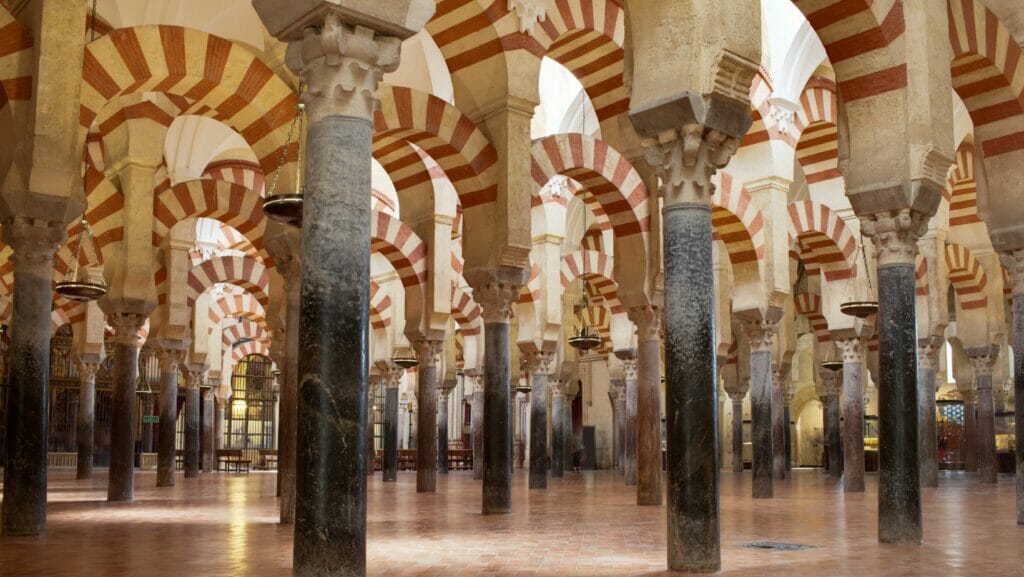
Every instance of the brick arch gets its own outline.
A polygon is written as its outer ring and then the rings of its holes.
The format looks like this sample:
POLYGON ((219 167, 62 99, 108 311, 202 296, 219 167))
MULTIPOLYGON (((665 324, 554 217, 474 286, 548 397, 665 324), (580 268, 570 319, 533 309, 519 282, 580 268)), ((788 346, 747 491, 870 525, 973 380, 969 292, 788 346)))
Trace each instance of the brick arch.
POLYGON ((186 114, 212 117, 235 129, 250 145, 265 173, 276 168, 297 103, 297 96, 273 71, 248 49, 231 41, 197 30, 165 25, 148 25, 114 30, 90 43, 85 48, 81 97, 79 149, 85 142, 85 135, 105 106, 119 96, 148 92, 163 92, 186 114))
POLYGON ((591 251, 581 250, 569 254, 563 257, 560 269, 560 281, 564 291, 577 278, 584 280, 593 290, 608 306, 613 314, 625 313, 624 309, 618 298, 618 285, 614 279, 613 260, 608 255, 591 251))
POLYGON ((539 301, 542 289, 541 278, 541 267, 537 264, 531 262, 530 274, 527 282, 524 286, 520 288, 520 292, 518 304, 529 304, 539 301))
POLYGON ((823 78, 815 77, 810 80, 801 96, 801 109, 797 111, 794 122, 794 131, 796 135, 796 155, 809 185, 841 177, 838 165, 838 101, 835 90, 835 83, 823 78))
POLYGON ((222 332, 222 342, 225 347, 230 347, 242 339, 248 339, 269 344, 271 340, 271 335, 267 330, 256 322, 244 319, 239 322, 224 328, 222 332))
MULTIPOLYGON (((33 89, 34 45, 32 37, 12 16, 4 5, 0 5, 0 73, 0 133, 8 135, 14 134, 16 130, 16 120, 27 119, 33 89)), ((14 158, 15 148, 12 138, 9 143, 0 149, 0 173, 5 174, 14 158)))
POLYGON ((266 226, 266 221, 262 206, 262 197, 244 186, 220 180, 200 179, 183 182, 173 187, 168 179, 154 188, 153 227, 153 247, 160 247, 168 236, 172 227, 183 220, 203 217, 217 220, 234 228, 252 242, 253 246, 262 252, 263 233, 266 226))
POLYGON ((252 355, 257 355, 265 357, 273 363, 271 353, 268 345, 262 342, 254 341, 248 341, 236 347, 233 347, 232 352, 231 364, 232 368, 240 361, 246 357, 252 355))
POLYGON ((426 281, 427 248, 423 240, 404 223, 396 218, 384 212, 374 212, 371 219, 371 251, 380 253, 392 264, 399 276, 404 288, 424 285, 426 281))
MULTIPOLYGON (((610 224, 617 239, 627 239, 647 232, 650 227, 648 192, 639 174, 625 156, 603 141, 579 134, 561 134, 546 137, 533 144, 531 172, 538 191, 533 198, 534 205, 553 199, 540 197, 539 191, 556 175, 568 176, 582 185, 577 195, 589 190, 591 198, 583 196, 590 206, 599 206, 610 224)), ((644 253, 643 247, 639 247, 639 256, 644 253)))
POLYGON ((954 227, 980 223, 982 222, 978 215, 977 184, 975 178, 974 159, 974 147, 970 142, 964 142, 957 151, 955 157, 955 163, 951 168, 947 181, 947 188, 945 192, 950 203, 949 208, 949 227, 954 227))
POLYGON ((1024 149, 1024 91, 1021 84, 1024 79, 1024 61, 1021 57, 1021 50, 1008 30, 990 10, 977 0, 948 0, 949 34, 953 52, 952 73, 953 88, 963 101, 971 117, 979 145, 987 158, 1014 151, 1024 149))
POLYGON ((779 140, 788 141, 788 137, 780 133, 774 125, 769 125, 765 119, 769 116, 771 109, 768 100, 773 90, 772 84, 764 67, 760 66, 758 72, 753 76, 749 93, 751 104, 752 125, 741 142, 741 148, 753 146, 771 140, 779 140))
POLYGON ((483 328, 482 309, 475 301, 472 296, 460 287, 453 283, 452 292, 452 306, 451 311, 457 324, 459 325, 461 334, 465 336, 471 336, 481 334, 483 328))
POLYGON ((375 281, 371 280, 370 287, 370 321, 371 327, 375 330, 385 330, 391 323, 391 297, 375 281))
POLYGON ((414 144, 420 148, 442 168, 456 190, 464 208, 495 202, 497 198, 497 152, 488 139, 469 118, 457 108, 435 96, 406 87, 381 86, 378 92, 380 106, 375 115, 375 128, 373 155, 388 173, 398 191, 429 183, 431 176, 424 166, 418 154, 409 144, 414 144))
POLYGON ((806 317, 810 323, 814 332, 816 341, 820 343, 826 343, 831 342, 831 337, 827 320, 822 313, 821 300, 821 295, 809 292, 798 293, 794 298, 795 307, 796 313, 806 317))
POLYGON ((949 279, 953 286, 962 310, 981 309, 987 307, 988 302, 986 293, 987 279, 984 269, 967 247, 956 243, 946 243, 945 256, 949 279))
POLYGON ((265 197, 266 187, 266 179, 263 171, 259 164, 241 160, 220 160, 208 164, 202 174, 202 179, 219 180, 242 186, 257 193, 261 197, 265 197))
POLYGON ((102 253, 103 249, 110 244, 123 241, 124 235, 124 197, 120 190, 100 171, 90 162, 86 162, 85 185, 87 205, 84 217, 90 224, 94 234, 95 243, 98 251, 102 253))
POLYGON ((800 252, 800 259, 807 265, 808 274, 816 274, 823 271, 827 281, 841 280, 854 277, 857 273, 857 241, 843 220, 828 206, 810 201, 800 201, 789 205, 788 211, 790 216, 790 240, 798 245, 800 252))
POLYGON ((922 254, 918 253, 915 259, 915 291, 917 296, 926 296, 929 294, 928 273, 929 271, 927 259, 926 260, 922 254))
POLYGON ((736 266, 760 261, 764 256, 766 249, 764 233, 764 216, 754 205, 749 191, 728 173, 720 172, 718 178, 718 185, 712 197, 712 220, 714 228, 714 238, 724 242, 731 263, 736 266))
POLYGON ((188 274, 186 300, 188 307, 192 308, 199 296, 216 284, 223 283, 235 284, 253 295, 263 307, 268 307, 269 272, 263 264, 252 258, 237 256, 218 256, 194 266, 188 274))
POLYGON ((266 308, 251 294, 246 292, 241 294, 227 294, 211 302, 208 312, 212 327, 219 327, 222 320, 229 317, 247 318, 260 324, 265 330, 269 330, 266 318, 266 308))

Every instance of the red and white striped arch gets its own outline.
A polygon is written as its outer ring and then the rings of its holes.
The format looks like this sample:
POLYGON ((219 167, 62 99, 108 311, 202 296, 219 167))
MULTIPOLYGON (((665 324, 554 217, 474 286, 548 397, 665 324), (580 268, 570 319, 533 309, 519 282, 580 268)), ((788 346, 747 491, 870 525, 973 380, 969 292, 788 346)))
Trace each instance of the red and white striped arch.
POLYGON ((201 31, 174 26, 160 25, 117 29, 88 44, 85 49, 81 97, 80 142, 84 145, 86 133, 107 104, 120 96, 146 92, 160 92, 176 103, 183 113, 211 117, 235 129, 251 146, 265 174, 276 168, 298 98, 287 84, 254 54, 243 46, 201 31))
POLYGON ((529 277, 527 282, 524 286, 520 288, 520 292, 518 304, 528 304, 540 301, 542 291, 541 276, 541 267, 535 263, 531 263, 531 268, 529 277))
POLYGON ((376 281, 371 280, 370 287, 370 319, 371 327, 375 330, 386 330, 391 323, 391 298, 376 281))
POLYGON ((452 291, 452 307, 451 311, 456 322, 459 325, 461 334, 465 336, 471 336, 481 334, 483 327, 482 309, 475 301, 472 296, 460 287, 453 284, 452 291))
POLYGON ((919 252, 915 259, 916 268, 915 277, 915 287, 917 296, 926 296, 929 294, 928 273, 928 263, 926 258, 922 255, 919 252))
POLYGON ((248 341, 232 349, 231 363, 232 369, 236 364, 247 356, 252 355, 260 355, 272 360, 270 350, 268 345, 262 342, 254 341, 248 341))
POLYGON ((797 136, 796 155, 810 185, 842 177, 838 165, 838 103, 835 91, 835 83, 827 79, 816 77, 810 80, 801 97, 801 109, 797 111, 794 123, 797 136))
POLYGON ((724 242, 731 263, 735 266, 747 263, 756 263, 764 257, 766 247, 763 215, 754 205, 749 191, 728 173, 720 172, 717 177, 718 184, 712 198, 712 221, 714 229, 714 239, 724 242))
POLYGON ((847 279, 857 275, 856 255, 857 249, 857 241, 844 222, 830 207, 808 200, 790 204, 788 210, 790 217, 790 238, 799 248, 800 258, 804 263, 810 276, 824 272, 826 280, 831 281, 847 279))
POLYGON ((815 335, 816 341, 820 343, 827 343, 831 341, 831 337, 827 320, 822 313, 821 300, 821 295, 808 292, 804 292, 795 295, 794 299, 795 309, 797 313, 806 317, 811 325, 815 335))
POLYGON ((154 188, 153 247, 160 247, 169 234, 172 227, 183 220, 203 217, 217 220, 234 228, 249 239, 256 248, 262 252, 263 233, 266 221, 262 206, 262 198, 255 192, 241 185, 219 180, 201 179, 179 183, 173 187, 168 179, 154 188))
MULTIPOLYGON (((28 111, 33 89, 33 38, 11 15, 5 6, 0 5, 0 131, 9 136, 15 132, 15 118, 24 118, 28 111)), ((15 149, 12 141, 0 147, 0 172, 5 174, 14 157, 15 149)))
POLYGON ((977 0, 947 0, 950 42, 953 50, 952 75, 953 86, 970 113, 978 143, 987 158, 1024 149, 1024 61, 1021 57, 1021 50, 1013 37, 992 12, 977 0))
POLYGON ((946 192, 949 196, 949 226, 954 227, 975 224, 983 222, 978 215, 977 190, 974 166, 974 148, 971 143, 963 143, 956 153, 955 163, 951 169, 947 182, 947 188, 946 192))
POLYGON ((388 173, 398 191, 429 183, 432 177, 423 165, 417 152, 406 143, 412 143, 419 147, 438 163, 454 186, 462 205, 466 208, 495 201, 497 197, 496 171, 498 158, 497 152, 486 137, 467 116, 450 104, 432 95, 406 87, 381 86, 378 92, 380 106, 375 115, 375 129, 373 155, 388 173))
MULTIPOLYGON (((650 227, 648 192, 639 174, 625 156, 603 141, 579 134, 560 134, 544 138, 534 143, 532 150, 532 172, 538 193, 555 175, 562 175, 574 179, 582 186, 577 195, 587 190, 607 217, 617 238, 624 239, 647 232, 650 227)), ((546 200, 536 193, 533 198, 534 206, 546 200)))
POLYGON ((371 250, 379 253, 391 263, 406 288, 423 285, 426 281, 427 251, 426 245, 420 237, 402 221, 386 213, 374 212, 371 219, 371 250))
POLYGON ((222 334, 222 342, 225 348, 231 347, 240 340, 245 339, 253 340, 267 344, 271 343, 271 335, 267 330, 256 322, 248 319, 241 319, 237 323, 224 327, 222 334))
POLYGON ((227 294, 212 300, 209 309, 209 317, 212 327, 220 327, 220 323, 227 318, 246 318, 256 322, 266 330, 270 330, 266 321, 266 308, 251 294, 246 292, 241 294, 227 294))
POLYGON ((238 160, 225 160, 211 163, 204 170, 201 178, 206 179, 220 180, 234 184, 240 185, 256 193, 261 197, 265 197, 266 178, 259 164, 238 160))
POLYGON ((581 250, 569 254, 563 257, 560 269, 560 281, 563 289, 567 289, 572 282, 578 278, 584 280, 611 310, 612 314, 625 313, 624 309, 618 298, 618 285, 614 279, 613 260, 606 254, 581 250))
POLYGON ((269 272, 263 264, 252 258, 236 256, 217 256, 194 266, 189 273, 187 283, 187 294, 186 298, 187 306, 191 309, 200 295, 215 285, 221 283, 227 283, 236 285, 252 294, 262 306, 268 306, 269 272))
POLYGON ((956 243, 947 243, 945 254, 949 280, 953 285, 961 310, 984 309, 988 304, 985 289, 987 285, 987 278, 984 270, 980 263, 966 247, 956 243))

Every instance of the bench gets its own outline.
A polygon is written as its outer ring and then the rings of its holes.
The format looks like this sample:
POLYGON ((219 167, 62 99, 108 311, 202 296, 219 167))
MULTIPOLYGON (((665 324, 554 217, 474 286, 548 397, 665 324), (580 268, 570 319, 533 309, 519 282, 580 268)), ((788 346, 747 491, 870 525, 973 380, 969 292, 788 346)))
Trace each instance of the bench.
POLYGON ((185 462, 184 450, 175 450, 175 468, 178 470, 184 470, 184 460, 185 462))
POLYGON ((225 472, 231 472, 232 468, 235 473, 241 473, 243 469, 245 473, 249 473, 251 461, 244 458, 242 450, 236 449, 222 449, 217 451, 217 457, 218 465, 217 470, 220 471, 222 466, 225 472))
POLYGON ((277 469, 278 465, 278 451, 271 449, 262 449, 258 451, 260 460, 257 468, 270 470, 271 469, 277 469))
POLYGON ((448 454, 448 458, 449 470, 473 470, 473 451, 470 449, 449 449, 448 454))
POLYGON ((414 449, 398 450, 398 462, 399 470, 416 470, 417 451, 414 449))

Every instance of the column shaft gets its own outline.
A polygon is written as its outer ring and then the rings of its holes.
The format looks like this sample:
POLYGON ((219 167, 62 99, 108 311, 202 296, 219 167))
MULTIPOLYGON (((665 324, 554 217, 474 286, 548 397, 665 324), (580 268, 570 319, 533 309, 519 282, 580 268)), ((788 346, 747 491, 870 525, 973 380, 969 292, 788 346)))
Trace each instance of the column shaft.
MULTIPOLYGON (((844 436, 843 440, 844 450, 844 492, 865 492, 864 437, 864 416, 862 366, 862 357, 859 352, 855 361, 844 362, 843 375, 843 422, 844 436)), ((856 343, 859 349, 863 348, 862 343, 856 343)))
POLYGON ((565 451, 566 443, 565 439, 566 435, 565 427, 566 399, 564 391, 565 384, 559 382, 553 392, 552 399, 552 444, 551 477, 556 478, 564 477, 566 456, 565 451))
POLYGON ((471 436, 473 455, 473 479, 482 481, 483 475, 484 427, 484 393, 481 387, 475 385, 472 397, 471 414, 471 436))
POLYGON ((367 438, 366 447, 366 454, 367 464, 366 469, 368 477, 372 477, 375 467, 375 450, 374 427, 375 429, 373 402, 374 396, 374 392, 377 387, 377 383, 371 382, 368 390, 367 411, 367 419, 366 434, 367 438))
POLYGON ((625 485, 634 487, 638 482, 637 476, 638 458, 638 430, 637 426, 638 412, 638 382, 636 378, 626 378, 625 383, 626 396, 624 426, 625 431, 624 448, 624 465, 625 485))
POLYGON ((93 471, 95 423, 95 376, 98 365, 81 363, 79 369, 81 378, 78 411, 78 418, 76 426, 77 466, 76 479, 89 479, 93 471))
POLYGON ((773 442, 772 419, 773 392, 770 350, 752 350, 750 355, 751 371, 751 430, 752 452, 753 498, 773 498, 774 482, 772 471, 774 457, 773 442))
POLYGON ((992 388, 992 376, 990 372, 976 377, 977 395, 977 421, 978 439, 977 443, 978 451, 978 469, 980 480, 985 483, 997 483, 994 400, 992 388))
POLYGON ((771 426, 772 438, 772 474, 774 479, 784 481, 786 474, 786 431, 784 374, 780 371, 774 371, 772 381, 772 405, 771 416, 772 422, 771 426))
POLYGON ((737 395, 732 398, 732 472, 742 473, 743 469, 743 416, 742 409, 743 397, 737 395))
POLYGON ((978 468, 978 429, 976 399, 976 393, 972 390, 961 391, 964 402, 964 440, 965 470, 968 472, 977 472, 978 468))
POLYGON ((193 478, 198 476, 200 471, 201 439, 201 397, 198 382, 190 382, 185 390, 184 453, 184 470, 186 478, 193 478))
POLYGON ((297 451, 299 391, 299 355, 301 320, 301 278, 297 278, 301 273, 301 256, 297 257, 292 252, 292 257, 282 264, 282 271, 286 272, 286 290, 284 362, 281 368, 279 454, 278 469, 280 500, 280 523, 285 524, 295 523, 297 491, 297 451))
POLYGON ((449 415, 448 406, 449 392, 445 391, 438 400, 436 455, 437 455, 436 464, 438 473, 443 474, 449 474, 448 459, 448 441, 449 415))
POLYGON ((826 399, 827 421, 827 438, 829 458, 828 469, 830 477, 836 478, 840 478, 843 473, 844 456, 843 455, 843 445, 841 427, 841 417, 840 398, 839 394, 829 394, 826 399))
POLYGON ((485 323, 485 334, 484 427, 486 431, 483 441, 483 497, 482 510, 484 514, 502 514, 511 512, 512 443, 511 427, 509 345, 509 325, 507 321, 485 323))
POLYGON ((169 487, 175 485, 176 454, 176 422, 178 410, 178 364, 181 359, 181 352, 165 348, 161 353, 160 392, 160 413, 159 417, 157 446, 158 452, 157 487, 169 487))
POLYGON ((662 475, 661 408, 660 390, 661 386, 661 348, 658 334, 660 326, 659 311, 652 310, 648 334, 638 337, 638 357, 636 407, 636 449, 635 464, 637 471, 637 504, 641 506, 660 506, 663 500, 662 475))
POLYGON ((202 431, 202 454, 201 459, 203 472, 208 473, 212 472, 217 468, 215 441, 215 402, 212 388, 207 388, 202 393, 203 402, 202 431))
POLYGON ((1015 475, 1016 485, 1016 519, 1018 525, 1024 526, 1024 441, 1024 395, 1024 265, 1024 253, 1015 254, 1017 264, 1014 279, 1013 302, 1013 327, 1014 358, 1014 385, 1015 437, 1017 441, 1015 445, 1016 471, 1015 475))
POLYGON ((111 432, 108 501, 132 501, 134 494, 134 455, 136 416, 136 390, 139 368, 139 347, 136 334, 145 321, 145 316, 127 313, 117 313, 110 315, 109 319, 115 330, 113 381, 113 400, 111 410, 111 432))
POLYGON ((919 412, 920 439, 921 443, 920 465, 922 485, 928 487, 938 487, 937 425, 936 420, 936 390, 935 386, 936 374, 934 365, 928 366, 922 361, 919 365, 919 376, 918 393, 920 401, 919 412))
POLYGON ((436 480, 438 464, 437 457, 438 436, 437 431, 437 405, 438 401, 437 380, 437 365, 432 361, 426 365, 421 357, 417 382, 417 399, 418 403, 417 428, 417 493, 436 492, 436 480))
POLYGON ((711 208, 708 204, 681 202, 663 208, 665 285, 666 417, 668 494, 667 511, 668 525, 667 540, 669 569, 674 571, 713 572, 720 568, 719 479, 717 428, 718 411, 715 346, 714 291, 711 208))
POLYGON ((530 409, 530 458, 529 489, 547 489, 548 457, 547 430, 548 426, 547 403, 548 395, 547 374, 533 373, 532 378, 531 402, 530 409))
POLYGON ((399 415, 399 388, 389 382, 386 389, 384 413, 384 438, 382 476, 384 482, 393 482, 397 480, 398 457, 399 415))

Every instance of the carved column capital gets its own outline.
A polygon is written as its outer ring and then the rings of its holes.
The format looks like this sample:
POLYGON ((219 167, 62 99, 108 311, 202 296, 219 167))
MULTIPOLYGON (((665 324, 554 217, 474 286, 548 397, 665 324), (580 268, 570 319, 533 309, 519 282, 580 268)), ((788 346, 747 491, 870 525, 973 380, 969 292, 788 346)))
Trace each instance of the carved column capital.
POLYGON ((401 378, 405 371, 405 370, 398 367, 393 367, 383 371, 382 375, 386 389, 399 389, 401 378))
POLYGON ((422 339, 412 343, 421 367, 436 367, 438 363, 439 357, 444 351, 444 340, 422 339))
POLYGON ((115 333, 113 338, 115 343, 139 346, 138 332, 142 329, 147 319, 146 315, 134 313, 113 313, 108 316, 108 322, 114 330, 115 333))
POLYGON ((968 358, 971 364, 975 380, 974 387, 991 388, 992 385, 991 378, 985 379, 979 377, 991 377, 998 357, 997 352, 987 352, 989 353, 973 354, 969 353, 968 358))
POLYGON ((840 394, 840 389, 839 378, 840 372, 822 368, 819 372, 820 383, 817 389, 818 394, 823 397, 828 397, 840 394))
POLYGON ((342 22, 339 14, 331 12, 326 15, 322 28, 306 27, 302 40, 291 42, 286 51, 286 63, 308 88, 302 97, 307 109, 309 122, 314 124, 330 116, 343 116, 360 118, 372 123, 377 104, 376 91, 383 74, 397 69, 400 59, 401 39, 379 34, 372 29, 361 25, 352 25, 342 22))
POLYGON ((1003 263, 1007 268, 1009 273, 1011 285, 1011 291, 1013 296, 1024 296, 1024 249, 1007 254, 1003 259, 1003 263))
POLYGON ((775 337, 778 331, 779 325, 778 321, 771 321, 759 320, 757 321, 747 321, 742 324, 743 329, 748 339, 751 353, 760 352, 771 352, 775 337))
POLYGON ((638 359, 634 356, 622 358, 625 381, 633 380, 634 381, 638 379, 638 359))
POLYGON ((184 350, 167 347, 164 347, 159 350, 158 355, 159 360, 160 372, 166 374, 177 374, 185 356, 184 350))
POLYGON ((897 264, 907 264, 914 265, 918 249, 917 240, 926 233, 930 215, 909 209, 879 213, 869 216, 861 217, 861 227, 863 234, 874 241, 876 258, 878 266, 897 264))
POLYGON ((844 364, 857 364, 863 361, 866 350, 866 343, 864 339, 858 338, 845 338, 843 339, 836 339, 836 344, 842 356, 844 364))
POLYGON ((568 383, 560 379, 549 380, 549 388, 551 391, 553 398, 564 398, 567 396, 568 388, 568 383))
POLYGON ((625 402, 626 388, 626 384, 624 379, 619 379, 610 379, 610 393, 613 394, 613 399, 616 403, 625 402))
POLYGON ((519 285, 508 281, 492 280, 474 292, 474 297, 482 309, 482 314, 485 324, 508 323, 511 315, 511 307, 518 299, 519 285))
POLYGON ((647 138, 642 141, 647 162, 656 169, 662 182, 661 189, 665 208, 681 203, 694 203, 710 206, 714 188, 711 178, 717 170, 726 166, 738 148, 741 140, 698 124, 689 124, 678 129, 662 131, 656 138, 647 138))
POLYGON ((465 375, 470 382, 471 388, 472 393, 483 393, 484 389, 483 374, 479 373, 468 375, 470 374, 465 375))
POLYGON ((531 374, 546 375, 550 374, 553 368, 552 365, 555 357, 554 352, 538 350, 534 350, 526 353, 524 356, 526 360, 527 369, 531 374))
POLYGON ((207 377, 207 368, 189 368, 186 374, 186 389, 197 389, 202 387, 206 383, 207 377))
POLYGON ((62 224, 39 221, 19 216, 15 216, 2 223, 2 237, 4 242, 12 247, 13 253, 10 257, 12 261, 25 265, 37 267, 48 275, 52 274, 53 258, 60 245, 65 242, 67 238, 66 231, 62 224))
POLYGON ((635 324, 638 341, 640 342, 659 341, 661 336, 662 312, 660 308, 652 305, 632 306, 627 313, 629 320, 635 324))
POLYGON ((741 405, 746 396, 746 391, 732 390, 734 391, 727 391, 727 394, 731 400, 734 405, 741 405))
POLYGON ((76 358, 76 366, 78 370, 80 383, 88 383, 93 384, 95 383, 97 374, 100 367, 100 362, 84 361, 76 358))
POLYGON ((930 338, 919 340, 918 353, 918 364, 919 370, 936 370, 938 366, 938 354, 943 345, 942 339, 930 338))

